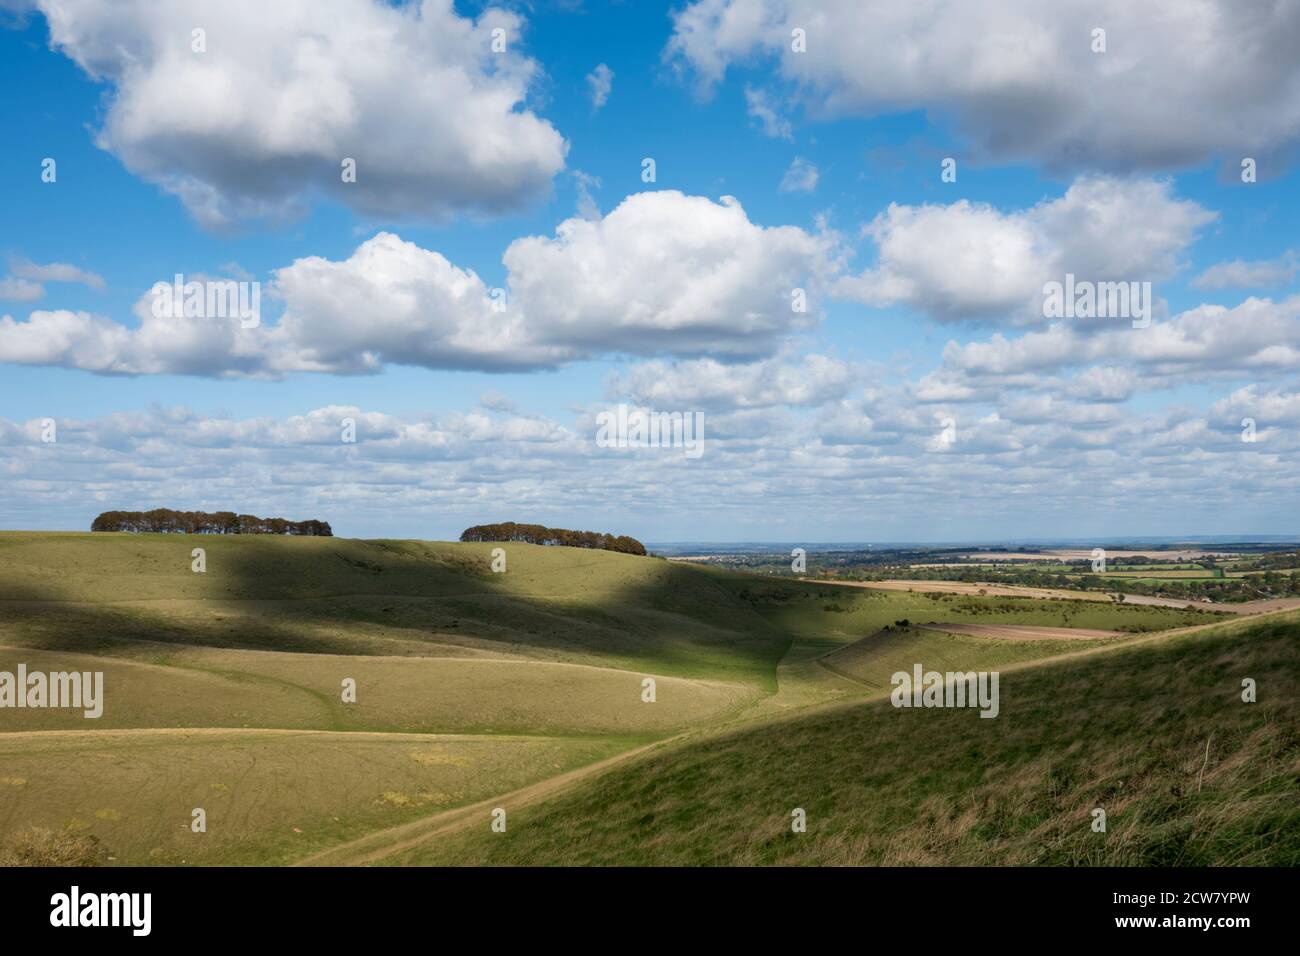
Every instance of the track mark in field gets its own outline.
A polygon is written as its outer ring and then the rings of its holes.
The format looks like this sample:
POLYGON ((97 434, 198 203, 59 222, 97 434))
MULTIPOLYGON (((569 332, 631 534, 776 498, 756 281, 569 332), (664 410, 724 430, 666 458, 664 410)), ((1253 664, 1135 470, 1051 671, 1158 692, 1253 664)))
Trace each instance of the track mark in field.
POLYGON ((584 779, 656 748, 686 738, 688 732, 632 749, 510 792, 465 806, 443 811, 428 817, 376 832, 311 855, 296 862, 293 866, 350 866, 370 864, 420 845, 435 837, 476 824, 488 826, 490 811, 496 807, 504 807, 509 811, 532 804, 564 790, 584 779))
POLYGON ((879 689, 878 688, 860 679, 840 670, 832 665, 826 662, 825 658, 831 655, 827 654, 814 660, 816 666, 834 677, 850 682, 855 685, 874 691, 879 689))
POLYGON ((1245 615, 1271 613, 1300 608, 1300 598, 1280 598, 1276 599, 1264 599, 1236 604, 1220 604, 1213 607, 1232 613, 1245 615))
POLYGON ((406 739, 414 742, 465 741, 497 742, 503 740, 556 740, 571 739, 572 735, 538 734, 425 733, 421 732, 281 728, 213 727, 186 727, 182 728, 150 728, 27 730, 0 732, 0 743, 25 738, 36 740, 48 738, 101 738, 105 737, 192 736, 202 737, 223 735, 249 737, 260 736, 311 736, 343 739, 354 738, 373 738, 406 739))

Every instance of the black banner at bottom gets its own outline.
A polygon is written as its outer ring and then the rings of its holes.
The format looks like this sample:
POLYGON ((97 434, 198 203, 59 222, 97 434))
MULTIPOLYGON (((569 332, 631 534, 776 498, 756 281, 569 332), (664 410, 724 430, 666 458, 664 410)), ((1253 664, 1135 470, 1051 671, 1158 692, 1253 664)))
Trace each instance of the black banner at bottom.
POLYGON ((1282 913, 1292 896, 1294 871, 1283 869, 588 869, 178 869, 0 869, 0 904, 6 940, 77 935, 79 942, 197 941, 204 943, 263 941, 381 944, 469 929, 486 942, 517 937, 534 942, 565 930, 650 941, 691 924, 691 941, 770 942, 785 930, 830 935, 835 926, 872 940, 898 931, 916 942, 939 930, 973 940, 1045 932, 1053 939, 1124 938, 1177 940, 1180 946, 1195 938, 1223 946, 1257 933, 1280 934, 1295 917, 1282 913))

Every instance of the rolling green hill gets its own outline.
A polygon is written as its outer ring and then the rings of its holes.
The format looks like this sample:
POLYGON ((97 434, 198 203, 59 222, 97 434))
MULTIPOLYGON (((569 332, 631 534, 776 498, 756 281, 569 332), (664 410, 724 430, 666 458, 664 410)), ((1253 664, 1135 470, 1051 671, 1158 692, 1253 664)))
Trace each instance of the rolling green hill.
POLYGON ((518 808, 505 835, 477 827, 393 856, 385 862, 411 864, 822 864, 1295 865, 1300 862, 1300 679, 1295 655, 1300 613, 1240 621, 1003 673, 1000 718, 984 721, 972 710, 896 709, 886 700, 826 710, 660 751, 540 804, 518 808), (1258 684, 1258 703, 1241 702, 1241 680, 1249 676, 1258 684), (807 833, 791 832, 792 809, 807 811, 807 833), (1092 832, 1093 809, 1109 815, 1106 833, 1092 832))
POLYGON ((492 544, 293 537, 144 534, 67 534, 0 532, 0 644, 155 658, 158 643, 309 653, 444 657, 474 653, 597 665, 691 678, 736 680, 774 691, 777 665, 795 638, 823 642, 829 647, 858 640, 901 618, 1142 630, 1212 621, 1204 612, 1015 598, 989 599, 827 588, 804 582, 763 580, 664 560, 592 550, 507 544, 505 573, 490 571, 492 544), (191 571, 192 549, 206 550, 206 573, 191 571))
MULTIPOLYGON (((602 804, 604 790, 561 795, 573 778, 616 760, 607 810, 651 849, 597 832, 587 846, 562 851, 612 861, 880 860, 902 856, 829 850, 815 841, 757 852, 740 818, 716 812, 715 799, 738 800, 735 813, 756 814, 749 826, 769 826, 767 804, 744 803, 791 786, 796 768, 812 781, 841 765, 888 784, 883 791, 846 789, 838 777, 817 785, 847 800, 842 808, 810 804, 822 790, 798 793, 823 835, 883 804, 888 824, 904 819, 909 799, 945 807, 942 773, 897 774, 861 762, 884 746, 946 754, 963 737, 945 722, 971 716, 921 714, 904 742, 897 723, 878 722, 865 732, 836 705, 872 697, 900 663, 919 658, 944 667, 1007 667, 1088 649, 1116 650, 1149 632, 1217 620, 1206 612, 1025 597, 960 596, 839 588, 601 551, 507 543, 505 573, 491 571, 493 544, 285 537, 19 533, 0 533, 0 670, 91 670, 105 673, 104 715, 89 721, 70 710, 0 709, 0 858, 49 859, 22 849, 73 841, 79 853, 92 836, 117 863, 280 863, 320 857, 335 862, 369 862, 411 844, 410 860, 540 859, 577 824, 551 827, 541 807, 513 815, 509 843, 482 845, 462 836, 424 846, 421 835, 445 829, 445 814, 476 820, 476 801, 497 801, 513 793, 602 804), (1123 634, 1102 640, 1005 640, 916 627, 927 622, 1112 630, 1123 634), (654 821, 696 820, 706 806, 719 833, 687 829, 686 844, 654 821), (185 824, 196 805, 209 810, 209 833, 192 835, 185 824), (790 748, 778 758, 752 743, 772 734, 790 748), (638 805, 651 778, 667 787, 650 806, 638 805), (191 571, 193 548, 206 551, 206 572, 191 571), (344 678, 357 682, 355 703, 339 695, 344 678), (642 698, 647 677, 656 681, 653 702, 642 698), (659 747, 651 759, 632 752, 659 747)), ((1002 718, 973 732, 996 738, 1025 721, 1002 718)))
POLYGON ((492 544, 242 536, 0 533, 0 643, 68 650, 127 653, 150 641, 311 653, 436 656, 472 649, 529 658, 595 664, 688 677, 730 678, 769 686, 789 638, 748 603, 718 583, 721 576, 656 559, 580 549, 509 544, 505 573, 490 571, 492 544), (191 549, 206 550, 206 573, 191 571, 191 549))

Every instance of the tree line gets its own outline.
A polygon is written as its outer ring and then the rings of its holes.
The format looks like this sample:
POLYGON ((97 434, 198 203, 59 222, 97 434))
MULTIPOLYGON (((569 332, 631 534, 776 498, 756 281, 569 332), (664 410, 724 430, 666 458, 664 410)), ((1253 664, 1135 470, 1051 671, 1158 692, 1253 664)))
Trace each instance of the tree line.
POLYGON ((466 529, 459 538, 463 542, 523 542, 541 545, 564 546, 606 550, 637 555, 646 555, 646 548, 640 541, 625 535, 616 536, 605 533, 544 527, 540 525, 505 522, 475 526, 466 529))
POLYGON ((311 536, 333 536, 329 523, 316 520, 292 521, 282 518, 263 518, 226 511, 211 513, 196 511, 178 511, 170 509, 155 509, 147 512, 110 511, 100 514, 92 523, 91 532, 181 533, 190 534, 265 534, 311 536))

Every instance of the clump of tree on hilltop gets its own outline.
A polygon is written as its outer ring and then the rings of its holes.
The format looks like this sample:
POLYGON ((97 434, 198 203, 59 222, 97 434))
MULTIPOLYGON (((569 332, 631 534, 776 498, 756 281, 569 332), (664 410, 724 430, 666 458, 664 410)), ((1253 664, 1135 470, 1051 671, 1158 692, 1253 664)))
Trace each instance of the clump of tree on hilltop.
POLYGON ((332 529, 327 522, 312 520, 295 522, 282 518, 261 518, 251 515, 241 515, 227 511, 212 513, 198 511, 185 512, 168 509, 155 509, 147 512, 110 511, 100 514, 91 525, 91 532, 183 533, 190 534, 262 534, 312 536, 332 536, 332 529))
POLYGON ((576 547, 607 550, 637 555, 646 555, 646 548, 640 541, 625 535, 616 536, 604 533, 544 527, 540 525, 506 522, 475 526, 465 530, 460 537, 461 542, 522 542, 543 545, 576 547))

